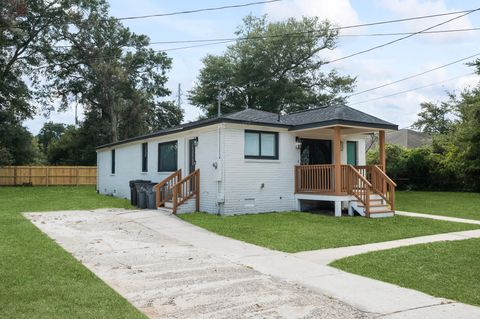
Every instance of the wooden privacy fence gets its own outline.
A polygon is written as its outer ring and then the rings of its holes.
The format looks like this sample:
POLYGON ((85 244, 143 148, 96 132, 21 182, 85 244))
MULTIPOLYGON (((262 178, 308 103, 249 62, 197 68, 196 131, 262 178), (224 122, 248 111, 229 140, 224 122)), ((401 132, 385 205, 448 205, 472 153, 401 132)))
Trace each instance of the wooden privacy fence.
POLYGON ((6 166, 4 167, 0 167, 0 186, 7 186, 24 185, 43 186, 68 185, 96 185, 96 178, 97 168, 90 166, 6 166))

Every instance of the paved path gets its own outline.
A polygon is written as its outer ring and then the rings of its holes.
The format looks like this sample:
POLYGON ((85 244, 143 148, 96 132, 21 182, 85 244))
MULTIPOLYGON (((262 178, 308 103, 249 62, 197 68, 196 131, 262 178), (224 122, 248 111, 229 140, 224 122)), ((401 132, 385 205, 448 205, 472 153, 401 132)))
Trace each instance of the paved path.
POLYGON ((396 211, 396 214, 404 216, 415 217, 425 218, 455 222, 463 223, 474 224, 480 225, 480 220, 476 220, 461 218, 452 217, 439 215, 428 214, 409 212, 400 211, 396 211))
POLYGON ((385 318, 453 318, 480 318, 480 308, 430 296, 420 292, 352 274, 290 254, 271 250, 217 235, 183 221, 173 216, 168 216, 157 211, 99 212, 77 211, 27 215, 36 225, 134 304, 152 317, 188 317, 194 316, 215 318, 230 317, 273 317, 352 318, 370 315, 385 318), (219 275, 216 267, 224 269, 219 275))
POLYGON ((323 265, 327 265, 336 260, 347 257, 374 251, 384 250, 412 245, 445 241, 450 241, 463 240, 473 238, 480 238, 480 229, 476 230, 473 230, 447 233, 409 238, 384 242, 367 244, 345 247, 308 251, 296 253, 294 255, 300 258, 314 262, 323 265))

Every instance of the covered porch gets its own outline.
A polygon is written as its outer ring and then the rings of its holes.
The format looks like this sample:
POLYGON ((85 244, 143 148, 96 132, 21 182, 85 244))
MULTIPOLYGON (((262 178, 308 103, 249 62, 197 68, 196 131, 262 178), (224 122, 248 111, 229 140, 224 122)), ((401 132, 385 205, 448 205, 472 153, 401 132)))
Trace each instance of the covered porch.
POLYGON ((307 200, 329 201, 335 203, 335 216, 341 216, 342 202, 347 206, 349 215, 353 215, 355 211, 364 217, 380 217, 393 216, 395 209, 395 189, 396 185, 385 173, 386 162, 385 145, 385 129, 342 125, 334 125, 329 127, 319 128, 309 128, 296 131, 297 146, 300 150, 300 165, 296 165, 294 169, 294 188, 296 201, 307 200), (367 136, 378 135, 379 157, 379 165, 365 165, 365 146, 358 147, 357 143, 364 141, 367 136))

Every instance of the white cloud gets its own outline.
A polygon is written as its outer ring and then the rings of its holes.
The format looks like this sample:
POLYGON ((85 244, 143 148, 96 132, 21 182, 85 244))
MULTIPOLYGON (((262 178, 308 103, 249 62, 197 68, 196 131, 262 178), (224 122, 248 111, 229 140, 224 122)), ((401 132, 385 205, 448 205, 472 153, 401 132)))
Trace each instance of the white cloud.
POLYGON ((352 6, 349 0, 322 1, 302 0, 286 0, 279 3, 266 5, 264 11, 272 18, 278 20, 293 17, 298 18, 304 16, 317 16, 321 19, 328 19, 340 25, 351 25, 360 23, 358 15, 356 11, 352 6))
MULTIPOLYGON (((383 0, 378 2, 384 7, 394 13, 400 18, 412 17, 439 14, 443 13, 461 11, 461 9, 448 7, 445 1, 439 0, 424 1, 416 0, 383 0)), ((416 32, 427 28, 456 17, 462 15, 460 12, 459 14, 410 21, 402 23, 406 30, 410 32, 416 32)), ((476 33, 468 32, 453 32, 451 33, 440 33, 417 36, 422 40, 427 40, 433 42, 457 42, 461 40, 465 40, 472 39, 476 33)), ((465 16, 430 30, 433 31, 469 28, 473 27, 469 17, 465 16)))

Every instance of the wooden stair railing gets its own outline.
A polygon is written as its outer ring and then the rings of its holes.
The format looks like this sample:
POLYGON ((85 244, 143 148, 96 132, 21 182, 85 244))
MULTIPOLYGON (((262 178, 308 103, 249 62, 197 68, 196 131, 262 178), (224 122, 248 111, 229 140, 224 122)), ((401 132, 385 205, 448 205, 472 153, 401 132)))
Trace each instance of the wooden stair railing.
POLYGON ((370 218, 370 196, 372 192, 372 185, 353 165, 348 165, 349 169, 345 170, 346 175, 345 179, 347 183, 347 192, 355 197, 363 204, 365 211, 365 216, 370 218))
POLYGON ((172 209, 172 213, 176 214, 178 207, 179 206, 194 196, 196 197, 196 211, 199 211, 200 207, 200 173, 199 169, 196 170, 179 181, 172 186, 172 201, 173 205, 172 209))
POLYGON ((380 195, 386 202, 390 207, 391 211, 395 211, 395 193, 396 183, 391 180, 389 176, 378 166, 374 165, 371 170, 371 183, 374 191, 380 195))
POLYGON ((171 187, 177 183, 182 177, 182 170, 180 169, 178 170, 167 177, 153 187, 156 192, 156 204, 157 208, 162 206, 168 201, 172 198, 172 194, 171 187))

